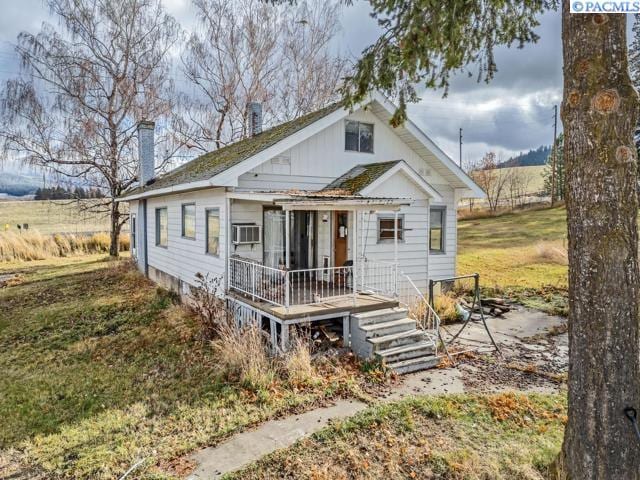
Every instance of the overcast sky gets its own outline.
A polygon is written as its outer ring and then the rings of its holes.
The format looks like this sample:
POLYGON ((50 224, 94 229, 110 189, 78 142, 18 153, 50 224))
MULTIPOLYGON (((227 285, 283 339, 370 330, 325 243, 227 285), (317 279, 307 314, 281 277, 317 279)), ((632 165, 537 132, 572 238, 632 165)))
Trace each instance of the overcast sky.
MULTIPOLYGON (((492 150, 505 158, 551 142, 553 134, 553 105, 561 102, 562 74, 561 62, 560 13, 552 12, 542 16, 538 33, 542 39, 536 44, 527 45, 522 49, 499 48, 496 57, 499 72, 489 85, 464 76, 455 77, 447 98, 442 98, 442 92, 424 91, 421 103, 410 107, 410 117, 422 128, 454 159, 458 160, 458 129, 463 128, 463 158, 464 162, 481 157, 486 152, 492 150)), ((3 1, 0 19, 0 82, 13 75, 19 70, 12 45, 20 31, 38 32, 42 22, 49 20, 47 7, 42 0, 22 0, 18 2, 3 1)), ((376 38, 377 27, 368 14, 368 2, 356 1, 354 6, 343 8, 341 22, 343 31, 336 45, 343 53, 355 57, 376 38)), ((190 0, 162 0, 168 11, 188 30, 194 20, 190 0)))

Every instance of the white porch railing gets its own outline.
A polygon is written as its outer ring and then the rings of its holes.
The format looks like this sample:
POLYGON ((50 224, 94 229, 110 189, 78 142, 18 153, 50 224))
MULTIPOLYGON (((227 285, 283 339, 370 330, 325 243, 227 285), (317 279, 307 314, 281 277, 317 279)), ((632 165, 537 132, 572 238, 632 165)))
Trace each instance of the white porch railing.
POLYGON ((256 299, 268 302, 277 306, 288 306, 287 271, 268 267, 254 261, 238 258, 231 258, 229 266, 229 287, 232 289, 256 299))
POLYGON ((367 291, 394 298, 398 297, 398 272, 397 265, 392 263, 367 261, 361 258, 356 267, 348 266, 290 270, 272 268, 248 259, 234 257, 229 260, 229 287, 256 300, 264 301, 274 305, 286 307, 298 305, 319 303, 330 297, 353 295, 359 291, 367 291), (356 287, 354 290, 354 272, 355 274, 356 287))
POLYGON ((370 291, 381 295, 395 298, 398 294, 398 266, 394 263, 378 261, 372 261, 362 257, 358 262, 359 274, 357 278, 358 288, 362 291, 370 291))

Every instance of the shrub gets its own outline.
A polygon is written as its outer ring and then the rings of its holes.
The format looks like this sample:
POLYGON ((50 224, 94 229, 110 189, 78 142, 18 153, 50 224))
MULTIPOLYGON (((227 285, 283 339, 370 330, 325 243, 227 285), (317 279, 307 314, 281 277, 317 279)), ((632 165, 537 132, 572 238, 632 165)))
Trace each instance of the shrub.
POLYGON ((222 276, 213 276, 208 273, 204 275, 199 272, 195 274, 196 280, 196 285, 190 288, 190 304, 192 309, 196 314, 200 320, 202 336, 206 340, 211 340, 217 335, 221 326, 227 322, 227 317, 229 317, 224 300, 220 298, 219 294, 221 290, 222 280, 222 276))
POLYGON ((457 300, 447 294, 442 294, 434 297, 434 308, 441 320, 442 324, 453 323, 460 320, 460 315, 456 307, 457 300))

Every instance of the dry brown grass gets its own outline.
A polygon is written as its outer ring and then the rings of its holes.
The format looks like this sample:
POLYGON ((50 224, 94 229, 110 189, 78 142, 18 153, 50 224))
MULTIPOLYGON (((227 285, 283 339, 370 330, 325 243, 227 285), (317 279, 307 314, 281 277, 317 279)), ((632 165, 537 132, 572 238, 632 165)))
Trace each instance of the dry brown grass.
MULTIPOLYGON (((97 233, 90 235, 60 234, 44 235, 34 230, 21 234, 13 231, 0 232, 0 261, 8 262, 13 261, 29 261, 83 254, 104 253, 109 252, 109 233, 97 233)), ((120 250, 126 252, 129 248, 129 236, 123 233, 120 237, 120 250)))
POLYGON ((219 360, 217 366, 219 373, 229 380, 238 382, 248 388, 256 390, 263 389, 272 383, 277 376, 278 370, 269 352, 269 339, 265 332, 255 326, 251 325, 239 328, 231 321, 220 324, 218 332, 218 336, 211 342, 215 355, 219 360))
POLYGON ((434 308, 436 312, 440 318, 443 324, 452 323, 459 321, 460 317, 456 308, 456 300, 451 296, 447 294, 443 294, 435 296, 434 303, 434 308))
POLYGON ((549 263, 568 266, 568 252, 566 247, 556 242, 541 241, 535 245, 533 256, 533 260, 537 260, 539 262, 549 263))
POLYGON ((294 335, 290 343, 290 349, 285 354, 282 360, 284 368, 291 383, 298 385, 313 385, 318 383, 319 378, 312 363, 312 359, 309 338, 302 336, 294 335))

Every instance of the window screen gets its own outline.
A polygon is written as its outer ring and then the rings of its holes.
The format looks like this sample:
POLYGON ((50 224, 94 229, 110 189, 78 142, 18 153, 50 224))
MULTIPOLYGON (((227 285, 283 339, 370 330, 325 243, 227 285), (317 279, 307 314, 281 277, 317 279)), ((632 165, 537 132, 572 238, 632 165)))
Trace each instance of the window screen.
POLYGON ((444 243, 445 237, 444 233, 445 215, 446 210, 443 208, 431 208, 430 211, 429 246, 431 252, 444 252, 444 243))
POLYGON ((220 219, 220 214, 219 209, 210 209, 206 210, 206 236, 207 240, 206 247, 206 252, 212 255, 219 256, 220 219))
POLYGON ((182 236, 186 238, 195 239, 195 223, 196 209, 195 204, 183 204, 182 207, 182 236))
POLYGON ((355 121, 346 121, 345 126, 345 150, 350 151, 354 151, 368 153, 373 153, 373 124, 363 123, 355 121))
POLYGON ((166 207, 162 208, 155 209, 156 219, 156 245, 158 246, 167 247, 168 243, 168 219, 167 208, 166 207))
MULTIPOLYGON (((381 241, 389 240, 393 241, 395 232, 394 225, 394 216, 388 216, 382 217, 378 216, 378 240, 381 241)), ((404 233, 403 231, 404 223, 404 219, 402 215, 398 215, 397 220, 397 237, 399 241, 403 240, 404 233)))

